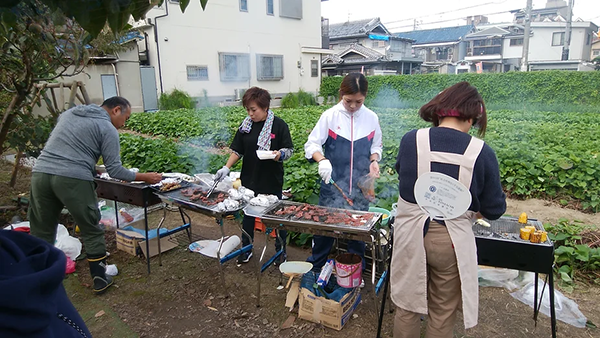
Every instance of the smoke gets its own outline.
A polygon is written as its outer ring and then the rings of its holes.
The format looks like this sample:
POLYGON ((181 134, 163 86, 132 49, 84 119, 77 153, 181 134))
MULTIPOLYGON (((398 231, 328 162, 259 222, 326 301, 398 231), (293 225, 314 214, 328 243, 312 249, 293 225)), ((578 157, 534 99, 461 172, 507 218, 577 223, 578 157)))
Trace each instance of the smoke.
POLYGON ((368 99, 366 104, 368 106, 386 108, 400 108, 400 109, 413 107, 415 103, 412 103, 408 100, 400 98, 399 92, 390 86, 384 86, 378 90, 374 97, 368 99))

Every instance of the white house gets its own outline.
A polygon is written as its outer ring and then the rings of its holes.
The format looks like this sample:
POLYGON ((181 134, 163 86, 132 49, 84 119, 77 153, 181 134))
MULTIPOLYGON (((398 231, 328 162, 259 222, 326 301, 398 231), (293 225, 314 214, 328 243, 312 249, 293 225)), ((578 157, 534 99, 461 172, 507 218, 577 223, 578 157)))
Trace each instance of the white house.
MULTIPOLYGON (((74 76, 64 77, 57 79, 57 81, 68 83, 74 81, 79 81, 83 83, 89 96, 91 103, 100 105, 105 99, 115 96, 122 96, 128 99, 131 104, 132 112, 138 112, 146 110, 142 91, 138 47, 137 40, 145 40, 136 33, 130 33, 125 36, 119 41, 125 49, 113 55, 107 55, 100 57, 92 57, 82 73, 74 76)), ((66 95, 56 95, 57 105, 60 107, 68 107, 69 91, 65 91, 66 95)), ((33 113, 39 115, 49 115, 48 108, 43 100, 40 106, 34 106, 33 113)), ((68 74, 73 72, 71 67, 66 73, 68 74)))
MULTIPOLYGON (((147 40, 139 43, 142 63, 154 70, 156 87, 158 94, 178 88, 197 98, 207 98, 210 103, 239 100, 245 89, 254 86, 265 88, 275 97, 302 89, 309 92, 318 92, 321 78, 321 53, 330 53, 322 49, 321 18, 320 1, 310 0, 209 0, 204 12, 197 1, 192 1, 183 14, 179 7, 179 1, 165 0, 162 5, 151 10, 144 21, 135 25, 144 31, 147 40)), ((145 77, 142 73, 142 83, 145 93, 152 92, 148 88, 152 82, 151 76, 145 77)))
POLYGON ((592 51, 592 44, 595 34, 598 30, 598 26, 591 22, 576 21, 572 23, 571 37, 568 60, 561 61, 562 52, 565 35, 566 23, 560 21, 556 22, 544 21, 542 22, 532 22, 531 26, 533 34, 530 39, 529 54, 529 60, 530 70, 560 69, 569 70, 593 70, 592 66, 588 65, 592 51))

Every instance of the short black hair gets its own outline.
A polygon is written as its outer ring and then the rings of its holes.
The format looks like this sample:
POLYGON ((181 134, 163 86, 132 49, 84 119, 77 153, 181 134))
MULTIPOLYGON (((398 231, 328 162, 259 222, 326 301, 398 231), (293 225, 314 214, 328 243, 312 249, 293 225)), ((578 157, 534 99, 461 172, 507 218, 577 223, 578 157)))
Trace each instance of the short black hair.
POLYGON ((122 112, 120 113, 124 114, 127 110, 127 109, 132 107, 131 106, 130 102, 126 99, 122 97, 118 96, 114 96, 114 97, 109 98, 104 101, 101 106, 110 109, 112 109, 120 105, 122 112))

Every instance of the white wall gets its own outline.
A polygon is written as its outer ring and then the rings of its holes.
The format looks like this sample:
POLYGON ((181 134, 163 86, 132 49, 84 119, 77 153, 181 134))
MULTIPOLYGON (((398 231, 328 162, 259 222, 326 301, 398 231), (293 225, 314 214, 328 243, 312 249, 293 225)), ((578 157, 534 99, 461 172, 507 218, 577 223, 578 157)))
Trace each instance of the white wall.
MULTIPOLYGON (((554 32, 565 32, 566 23, 543 22, 532 23, 533 36, 530 38, 529 57, 529 61, 542 61, 561 60, 562 50, 562 45, 558 46, 552 46, 552 36, 554 32)), ((574 22, 572 30, 569 55, 569 60, 588 60, 591 52, 591 45, 586 45, 587 34, 593 31, 587 22, 578 23, 574 22)))
POLYGON ((510 40, 509 38, 505 38, 504 40, 503 38, 503 58, 507 59, 510 58, 521 58, 522 56, 523 50, 523 46, 522 45, 518 46, 510 46, 510 40))
MULTIPOLYGON (((285 93, 302 88, 307 91, 316 92, 320 84, 320 70, 319 77, 311 77, 310 66, 310 59, 320 60, 320 54, 301 53, 301 47, 321 47, 321 17, 320 2, 309 0, 303 0, 303 16, 301 20, 279 17, 279 0, 274 0, 274 16, 266 15, 266 0, 258 1, 248 1, 248 12, 240 12, 239 7, 239 0, 210 0, 204 12, 197 1, 191 1, 184 15, 177 5, 166 0, 162 7, 168 6, 168 16, 156 19, 155 17, 166 13, 164 8, 156 8, 150 11, 147 16, 153 23, 158 25, 158 38, 162 72, 163 90, 168 91, 176 88, 186 91, 192 96, 202 96, 205 89, 209 97, 234 95, 234 89, 247 88, 254 86, 262 87, 273 93, 285 93), (219 65, 219 52, 240 53, 250 53, 250 80, 241 82, 224 82, 220 80, 219 65), (256 54, 266 54, 283 55, 283 79, 278 81, 257 81, 256 54), (186 65, 208 66, 209 81, 187 81, 186 65), (297 68, 300 60, 301 69, 297 68)), ((149 37, 150 64, 154 66, 157 72, 157 86, 160 95, 159 71, 153 27, 149 27, 145 30, 149 37)))
MULTIPOLYGON (((129 49, 118 54, 118 62, 114 62, 115 68, 110 64, 90 64, 85 68, 85 72, 71 77, 65 77, 57 79, 57 81, 68 83, 74 81, 79 81, 83 82, 92 103, 100 105, 104 100, 101 81, 101 75, 108 74, 117 74, 117 84, 120 96, 124 97, 131 103, 132 111, 136 112, 143 111, 143 103, 141 91, 141 82, 138 57, 138 49, 136 44, 132 42, 128 44, 129 49)), ((42 107, 35 107, 33 113, 44 116, 49 114, 45 104, 42 100, 42 107)), ((64 97, 65 103, 68 102, 70 90, 66 87, 64 97)), ((56 98, 60 102, 60 96, 55 88, 56 98)), ((81 102, 76 99, 75 102, 78 106, 81 102)), ((51 98, 51 94, 48 90, 48 97, 51 98)))

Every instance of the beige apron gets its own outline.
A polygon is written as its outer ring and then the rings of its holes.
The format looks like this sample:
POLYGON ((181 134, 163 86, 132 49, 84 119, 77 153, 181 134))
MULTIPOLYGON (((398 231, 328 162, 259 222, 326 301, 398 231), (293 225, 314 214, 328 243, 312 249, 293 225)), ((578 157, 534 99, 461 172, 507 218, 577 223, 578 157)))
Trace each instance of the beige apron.
MULTIPOLYGON (((428 314, 427 297, 427 281, 426 258, 423 240, 423 229, 426 220, 429 216, 416 204, 407 202, 400 197, 398 201, 396 218, 394 225, 394 246, 392 256, 391 281, 391 298, 396 306, 409 311, 424 314, 428 314)), ((469 328, 477 325, 478 313, 478 294, 477 253, 474 235, 472 231, 472 221, 475 216, 473 211, 468 210, 463 215, 451 220, 444 220, 455 250, 461 285, 463 315, 465 328, 469 328)), ((470 187, 474 165, 485 143, 473 136, 464 154, 457 154, 431 151, 429 139, 429 128, 418 130, 416 138, 418 169, 418 177, 425 173, 430 172, 431 162, 455 164, 460 166, 459 175, 459 181, 466 187, 470 187)))

